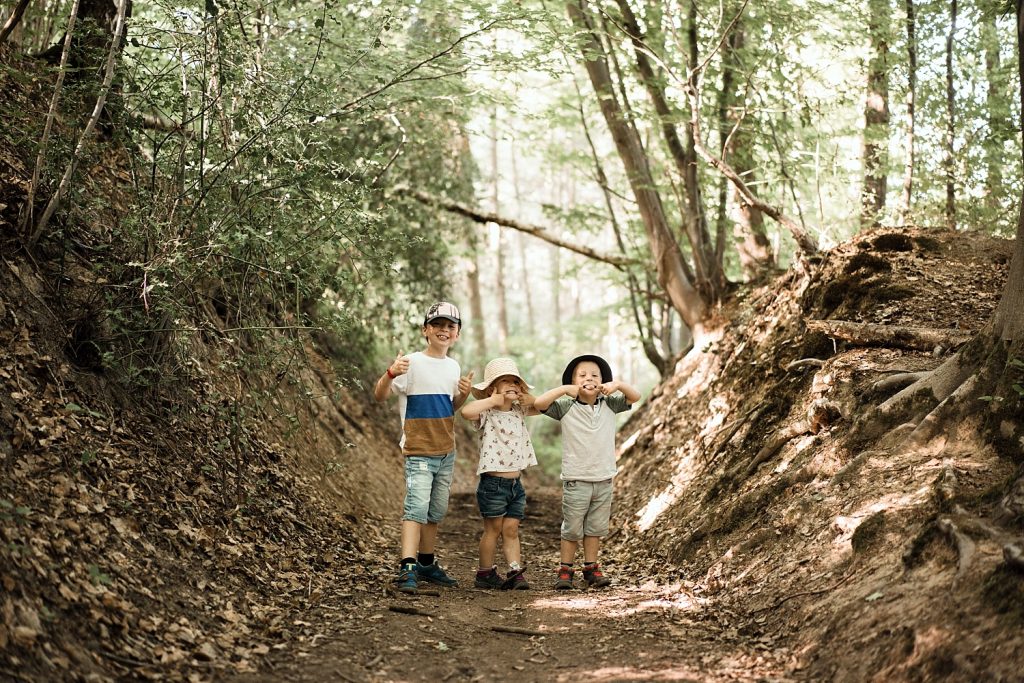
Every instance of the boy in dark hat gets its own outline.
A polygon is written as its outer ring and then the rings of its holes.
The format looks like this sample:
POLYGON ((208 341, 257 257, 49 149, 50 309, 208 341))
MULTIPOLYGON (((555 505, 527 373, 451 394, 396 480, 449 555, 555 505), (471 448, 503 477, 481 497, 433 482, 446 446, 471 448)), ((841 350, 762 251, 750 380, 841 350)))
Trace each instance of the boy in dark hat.
POLYGON ((573 587, 573 564, 578 544, 582 539, 584 554, 583 578, 590 587, 605 587, 611 582, 601 571, 598 559, 601 538, 608 534, 614 477, 616 473, 615 450, 616 414, 629 409, 640 399, 640 393, 628 384, 613 379, 611 368, 604 359, 596 355, 586 354, 573 359, 566 367, 562 377, 563 385, 544 393, 535 400, 534 407, 544 414, 562 422, 562 463, 561 478, 563 482, 561 540, 560 548, 561 562, 555 588, 568 589, 573 587))

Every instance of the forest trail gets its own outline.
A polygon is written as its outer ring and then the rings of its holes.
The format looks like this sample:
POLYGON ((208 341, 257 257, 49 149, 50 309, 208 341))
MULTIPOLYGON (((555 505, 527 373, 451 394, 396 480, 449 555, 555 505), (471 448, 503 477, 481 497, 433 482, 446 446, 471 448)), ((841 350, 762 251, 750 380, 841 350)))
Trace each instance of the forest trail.
MULTIPOLYGON (((556 591, 553 586, 558 559, 560 492, 551 487, 528 491, 529 503, 521 537, 531 591, 486 591, 472 587, 480 525, 473 492, 454 492, 446 520, 439 535, 439 560, 459 581, 459 587, 438 590, 439 595, 404 596, 391 590, 392 567, 369 568, 379 579, 371 586, 340 588, 335 595, 325 597, 313 623, 315 647, 299 654, 268 658, 269 670, 263 674, 229 679, 239 681, 499 681, 756 680, 791 680, 798 665, 795 656, 774 638, 760 633, 754 621, 716 608, 694 595, 684 582, 666 583, 663 578, 638 576, 608 555, 607 573, 615 580, 611 587, 597 591, 579 587, 571 591, 556 591), (494 631, 493 627, 508 627, 545 633, 540 636, 494 631)), ((398 523, 394 523, 393 543, 398 546, 398 523)), ((391 558, 388 547, 380 555, 391 558)))

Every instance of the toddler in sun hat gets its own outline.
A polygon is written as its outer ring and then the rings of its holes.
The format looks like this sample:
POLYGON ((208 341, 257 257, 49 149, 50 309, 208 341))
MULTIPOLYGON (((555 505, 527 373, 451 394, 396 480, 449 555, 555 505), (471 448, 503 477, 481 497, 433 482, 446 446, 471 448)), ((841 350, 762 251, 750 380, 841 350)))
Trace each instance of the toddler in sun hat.
POLYGON ((473 372, 462 378, 460 364, 447 354, 459 337, 462 321, 458 308, 450 302, 439 301, 427 308, 421 332, 427 346, 423 351, 405 355, 400 352, 374 386, 374 398, 384 402, 392 393, 398 396, 402 430, 401 445, 404 456, 406 489, 401 528, 401 557, 397 582, 398 591, 416 594, 420 579, 449 587, 458 584, 435 560, 434 550, 439 525, 447 511, 455 459, 454 414, 466 400, 471 389, 473 372))
POLYGON ((585 354, 572 359, 567 365, 562 376, 563 385, 536 397, 533 407, 545 415, 560 421, 562 434, 562 520, 560 549, 561 561, 555 585, 557 589, 573 588, 573 564, 578 544, 583 541, 584 559, 583 577, 588 586, 603 587, 611 583, 602 573, 598 560, 601 538, 608 534, 613 488, 613 479, 616 473, 615 450, 616 414, 630 409, 640 398, 639 392, 628 384, 614 379, 610 365, 598 355, 585 354))
POLYGON ((533 398, 528 392, 532 388, 521 375, 514 360, 509 358, 495 358, 486 364, 483 382, 472 385, 472 393, 476 400, 465 405, 460 413, 477 428, 480 437, 477 500, 484 526, 480 541, 479 564, 474 584, 478 588, 528 589, 529 585, 524 575, 525 569, 522 564, 519 528, 524 517, 527 500, 520 473, 537 461, 525 418, 539 413, 533 408, 533 398), (498 573, 495 561, 497 542, 500 537, 509 570, 504 578, 498 573))

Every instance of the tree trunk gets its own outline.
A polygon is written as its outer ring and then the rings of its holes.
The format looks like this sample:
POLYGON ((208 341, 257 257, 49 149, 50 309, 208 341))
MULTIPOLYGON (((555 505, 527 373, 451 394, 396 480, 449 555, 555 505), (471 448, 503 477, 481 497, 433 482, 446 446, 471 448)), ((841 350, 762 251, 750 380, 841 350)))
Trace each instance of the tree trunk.
POLYGON ((983 18, 980 28, 981 38, 985 55, 985 66, 987 81, 986 100, 989 126, 988 137, 984 142, 986 171, 985 205, 991 210, 997 210, 999 206, 999 194, 1003 184, 1002 166, 1003 162, 1003 147, 1009 127, 1007 121, 1008 109, 1004 97, 1006 81, 1002 68, 999 51, 1001 47, 995 17, 983 18))
MULTIPOLYGON (((761 210, 747 201, 735 186, 733 192, 736 220, 735 235, 740 264, 747 279, 751 281, 759 280, 774 268, 774 256, 764 225, 764 218, 761 210)), ((729 159, 730 165, 748 182, 756 182, 752 150, 753 146, 746 127, 742 123, 742 116, 731 107, 725 106, 720 112, 723 147, 722 156, 729 159)), ((743 23, 739 18, 723 46, 723 101, 739 104, 742 99, 741 89, 746 90, 746 80, 741 81, 735 76, 743 73, 741 53, 745 46, 746 37, 743 23)))
MULTIPOLYGON (((505 263, 504 234, 501 226, 495 223, 496 237, 495 244, 496 248, 495 289, 495 295, 497 314, 497 332, 499 352, 504 356, 508 354, 508 332, 507 299, 505 283, 505 263)), ((497 108, 492 111, 491 122, 491 154, 492 190, 492 204, 494 213, 498 215, 500 203, 499 189, 497 108)))
POLYGON ((900 214, 901 222, 905 222, 909 217, 912 203, 912 196, 915 155, 915 116, 917 73, 917 48, 914 0, 905 0, 908 67, 907 118, 907 130, 906 134, 907 144, 905 168, 900 208, 900 214))
POLYGON ((5 42, 20 22, 28 5, 30 4, 30 0, 19 0, 18 4, 14 9, 11 15, 0 30, 0 46, 5 42))
POLYGON ((944 166, 946 177, 946 193, 945 216, 947 225, 951 230, 956 228, 955 185, 955 152, 954 148, 955 134, 955 95, 953 65, 953 51, 958 10, 957 0, 951 0, 950 9, 950 25, 946 41, 946 88, 947 124, 945 140, 945 151, 944 166))
POLYGON ((889 0, 869 0, 869 37, 871 45, 871 55, 868 66, 865 108, 865 127, 863 139, 863 156, 864 176, 861 206, 861 227, 873 227, 879 225, 884 207, 887 187, 889 118, 888 94, 888 50, 890 23, 889 0))
MULTIPOLYGON (((523 288, 526 311, 526 333, 532 339, 535 334, 535 316, 532 289, 527 283, 523 288)), ((524 211, 517 162, 517 155, 513 144, 511 155, 511 164, 513 176, 513 184, 517 215, 522 215, 524 211)), ((522 233, 516 233, 515 242, 523 282, 527 282, 527 274, 530 270, 526 250, 526 240, 522 233)))
POLYGON ((624 117, 615 94, 607 62, 607 57, 588 17, 589 3, 585 0, 569 0, 567 10, 573 25, 581 32, 581 56, 595 92, 598 96, 602 113, 608 126, 625 169, 642 218, 653 255, 659 284, 687 325, 698 334, 708 314, 708 306, 686 275, 681 252, 669 228, 666 216, 651 173, 648 159, 637 131, 624 117))
POLYGON ((486 327, 483 310, 480 277, 480 265, 479 240, 474 230, 469 232, 468 239, 471 262, 467 275, 472 321, 471 328, 473 332, 474 347, 478 369, 482 372, 482 365, 487 362, 487 350, 486 327))

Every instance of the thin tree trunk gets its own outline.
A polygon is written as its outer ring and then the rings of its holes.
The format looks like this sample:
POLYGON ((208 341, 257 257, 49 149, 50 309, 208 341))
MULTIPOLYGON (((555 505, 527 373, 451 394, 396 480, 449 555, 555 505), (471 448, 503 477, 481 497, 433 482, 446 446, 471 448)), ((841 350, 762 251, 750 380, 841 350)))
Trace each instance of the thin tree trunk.
POLYGON ((35 196, 40 180, 48 143, 56 115, 65 76, 79 8, 79 0, 75 0, 69 17, 54 90, 48 110, 32 176, 28 190, 25 206, 25 212, 22 216, 20 227, 21 233, 27 233, 29 227, 34 225, 34 210, 35 196))
POLYGON ((1000 45, 995 16, 983 19, 980 29, 985 57, 985 66, 987 81, 986 103, 988 111, 989 133, 985 143, 986 175, 985 204, 991 211, 999 208, 999 194, 1003 184, 1003 144, 1006 138, 1008 127, 1006 119, 1007 112, 1004 98, 1005 80, 1002 70, 999 51, 1000 45))
POLYGON ((598 96, 601 109, 627 173, 630 184, 637 202, 654 258, 659 283, 688 326, 697 334, 708 313, 707 304, 686 276, 682 262, 682 254, 669 228, 660 197, 657 193, 647 157, 637 132, 624 117, 614 91, 605 55, 588 16, 588 0, 569 0, 567 10, 573 25, 582 32, 582 57, 593 87, 598 96))
POLYGON ((472 322, 473 337, 477 363, 482 373, 482 366, 487 360, 487 348, 486 327, 483 310, 480 276, 480 264, 479 241, 475 231, 471 231, 468 236, 469 248, 471 256, 470 268, 467 274, 472 322))
POLYGON ((947 225, 952 230, 956 227, 955 187, 955 149, 955 95, 953 65, 953 50, 958 10, 958 0, 951 0, 950 9, 950 25, 946 41, 946 53, 945 57, 946 77, 947 128, 946 128, 944 165, 946 177, 946 193, 945 214, 947 225))
POLYGON ((917 47, 914 0, 905 0, 906 14, 907 47, 908 65, 907 122, 907 149, 900 209, 901 222, 906 222, 910 214, 911 209, 915 158, 915 117, 917 70, 917 47))
POLYGON ((56 191, 49 201, 39 222, 29 240, 30 244, 34 245, 43 233, 53 215, 57 211, 68 188, 77 164, 105 106, 107 96, 112 85, 117 57, 120 52, 122 35, 127 7, 130 0, 122 0, 118 7, 114 30, 105 66, 104 78, 91 116, 74 149, 71 160, 56 191))
MULTIPOLYGON (((497 231, 496 252, 495 287, 495 294, 497 313, 497 332, 499 352, 503 355, 508 355, 508 332, 507 299, 505 280, 504 232, 500 224, 494 224, 497 231)), ((495 214, 499 213, 500 200, 499 192, 498 149, 498 136, 497 113, 496 107, 492 112, 491 121, 491 160, 492 183, 492 207, 495 214)))
MULTIPOLYGON (((14 9, 11 15, 0 30, 0 46, 5 42, 20 22, 28 5, 30 4, 30 0, 19 0, 18 4, 14 9)), ((77 2, 75 11, 77 13, 77 2)))
POLYGON ((868 67, 865 107, 865 126, 863 138, 863 155, 864 177, 861 202, 861 227, 878 226, 884 209, 887 186, 888 164, 889 109, 888 100, 888 48, 890 17, 889 0, 869 0, 869 38, 871 45, 871 55, 868 67))
MULTIPOLYGON (((736 214, 735 236, 741 266, 748 280, 757 280, 774 267, 774 258, 764 225, 763 213, 759 208, 746 201, 740 191, 733 187, 733 198, 736 214)), ((725 110, 721 131, 724 146, 723 159, 728 155, 730 165, 748 182, 756 181, 752 152, 753 145, 738 113, 725 110)), ((745 47, 745 30, 741 20, 737 19, 732 30, 723 45, 723 70, 725 74, 743 74, 739 52, 745 47)), ((740 102, 740 94, 734 90, 722 95, 736 102, 740 102)), ((738 89, 738 80, 729 78, 730 86, 738 89)))
MULTIPOLYGON (((675 122, 679 114, 670 107, 661 76, 656 73, 648 53, 651 49, 627 0, 618 0, 626 32, 634 47, 637 74, 646 91, 658 118, 662 138, 684 187, 684 225, 686 234, 691 246, 696 283, 699 288, 708 292, 710 301, 716 301, 721 295, 725 279, 721 262, 715 258, 716 253, 709 235, 696 166, 696 156, 693 150, 691 130, 687 127, 685 144, 679 137, 675 122)), ((695 28, 690 48, 692 52, 697 52, 695 28)))
MULTIPOLYGON (((515 239, 516 248, 520 263, 520 270, 522 274, 523 290, 526 308, 526 331, 528 336, 532 338, 535 334, 535 315, 532 292, 532 288, 527 275, 529 268, 526 252, 526 241, 522 233, 517 233, 515 239)), ((511 164, 513 176, 513 184, 517 215, 522 215, 524 211, 517 160, 516 148, 513 144, 511 152, 511 164)))

